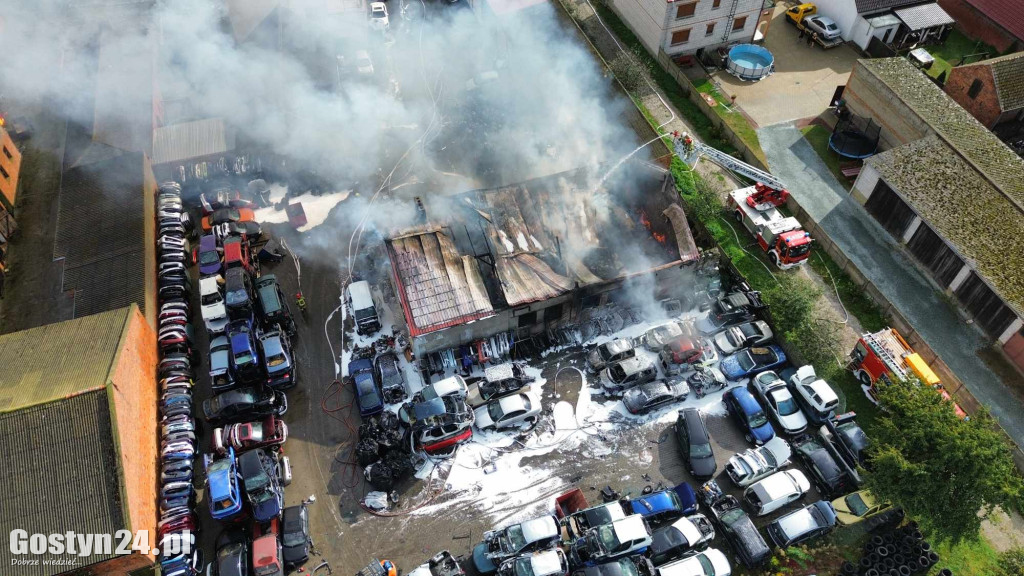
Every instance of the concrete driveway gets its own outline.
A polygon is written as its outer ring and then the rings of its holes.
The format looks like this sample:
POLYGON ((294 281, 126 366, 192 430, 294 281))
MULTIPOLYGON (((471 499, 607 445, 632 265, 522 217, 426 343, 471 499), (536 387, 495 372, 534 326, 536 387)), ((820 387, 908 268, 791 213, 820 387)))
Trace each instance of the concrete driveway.
POLYGON ((758 126, 765 126, 791 120, 816 116, 826 109, 837 86, 845 84, 859 55, 851 46, 843 45, 825 51, 818 46, 808 47, 805 40, 798 40, 799 31, 787 22, 784 16, 787 6, 780 3, 775 7, 764 45, 775 57, 775 73, 767 78, 757 82, 743 81, 724 71, 715 72, 713 76, 726 96, 735 95, 737 103, 758 126))

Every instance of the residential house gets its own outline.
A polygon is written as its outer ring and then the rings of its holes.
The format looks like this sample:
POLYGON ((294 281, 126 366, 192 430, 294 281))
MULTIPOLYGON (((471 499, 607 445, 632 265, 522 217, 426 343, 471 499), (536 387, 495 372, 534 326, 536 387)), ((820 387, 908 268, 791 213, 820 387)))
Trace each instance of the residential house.
MULTIPOLYGON (((672 57, 692 55, 701 50, 752 41, 759 29, 763 37, 764 27, 761 17, 765 2, 761 0, 612 0, 612 7, 638 37, 650 53, 656 55, 663 52, 672 57)), ((771 10, 764 10, 770 19, 771 10)))
POLYGON ((852 113, 872 118, 881 126, 883 147, 888 149, 866 161, 851 193, 880 224, 900 241, 940 288, 948 292, 974 324, 996 342, 1010 360, 1024 371, 1024 161, 904 57, 858 60, 843 94, 852 113))
POLYGON ((934 42, 944 38, 953 25, 953 20, 935 1, 911 0, 815 0, 819 14, 833 19, 842 32, 842 38, 867 51, 873 37, 887 45, 903 46, 918 43, 934 42))
POLYGON ((1024 119, 1024 52, 1017 53, 956 67, 951 70, 944 86, 945 92, 985 126, 998 134, 1009 136, 1018 134, 1018 128, 1024 119))
POLYGON ((980 40, 992 46, 998 51, 1002 53, 1024 49, 1024 7, 1019 0, 937 0, 944 10, 955 18, 958 26, 969 36, 980 40))

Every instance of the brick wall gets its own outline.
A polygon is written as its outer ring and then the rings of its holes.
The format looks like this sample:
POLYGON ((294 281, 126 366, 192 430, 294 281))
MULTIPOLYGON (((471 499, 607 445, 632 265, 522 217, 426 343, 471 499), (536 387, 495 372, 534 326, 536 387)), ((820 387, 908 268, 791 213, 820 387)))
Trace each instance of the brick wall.
POLYGON ((7 210, 13 214, 14 210, 19 175, 22 156, 4 128, 0 128, 0 165, 4 171, 0 175, 0 198, 7 210))
POLYGON ((156 546, 157 498, 156 488, 157 440, 157 400, 156 383, 157 349, 155 333, 137 307, 132 305, 126 330, 122 337, 121 348, 116 356, 109 386, 116 442, 121 461, 122 500, 125 504, 131 531, 150 530, 150 546, 156 546))
POLYGON ((944 91, 986 127, 992 128, 1000 116, 1001 112, 991 67, 983 65, 974 65, 954 68, 950 73, 944 86, 944 91), (980 82, 982 86, 973 99, 968 93, 975 81, 980 82))
POLYGON ((966 0, 938 0, 938 4, 955 20, 957 26, 965 35, 982 41, 992 46, 1001 53, 1018 50, 1024 47, 1024 40, 1015 37, 975 8, 966 0))
POLYGON ((854 66, 843 95, 851 112, 861 116, 870 118, 881 127, 880 142, 880 149, 884 150, 920 139, 933 133, 932 129, 904 103, 893 95, 892 91, 858 61, 854 66))

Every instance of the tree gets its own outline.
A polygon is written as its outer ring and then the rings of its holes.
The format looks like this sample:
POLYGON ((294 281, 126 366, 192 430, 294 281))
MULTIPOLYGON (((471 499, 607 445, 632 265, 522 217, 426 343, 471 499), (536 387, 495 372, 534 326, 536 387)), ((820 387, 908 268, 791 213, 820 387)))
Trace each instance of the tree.
POLYGON ((1015 548, 1006 551, 1000 554, 998 562, 999 571, 997 576, 1019 576, 1024 574, 1024 548, 1015 548))
POLYGON ((1007 440, 999 432, 985 408, 964 422, 954 412, 953 405, 933 389, 915 381, 878 386, 880 404, 883 408, 876 423, 870 454, 870 471, 866 476, 867 487, 877 496, 902 506, 910 516, 918 518, 924 528, 937 539, 956 542, 977 537, 982 520, 987 517, 995 506, 1019 503, 1022 493, 1022 480, 1015 466, 1007 440))

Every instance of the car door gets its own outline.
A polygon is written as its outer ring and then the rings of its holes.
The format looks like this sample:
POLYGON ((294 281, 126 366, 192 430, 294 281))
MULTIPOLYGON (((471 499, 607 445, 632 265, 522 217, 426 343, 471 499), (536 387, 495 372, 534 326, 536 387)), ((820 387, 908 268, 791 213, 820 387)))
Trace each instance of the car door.
POLYGON ((504 415, 500 422, 498 423, 499 427, 511 425, 517 422, 526 414, 526 410, 517 410, 504 415))
POLYGON ((681 450, 685 459, 689 461, 691 450, 690 435, 685 419, 681 425, 677 426, 678 436, 681 450))

